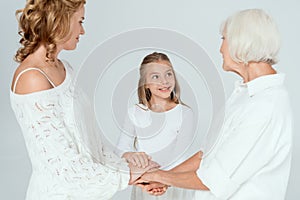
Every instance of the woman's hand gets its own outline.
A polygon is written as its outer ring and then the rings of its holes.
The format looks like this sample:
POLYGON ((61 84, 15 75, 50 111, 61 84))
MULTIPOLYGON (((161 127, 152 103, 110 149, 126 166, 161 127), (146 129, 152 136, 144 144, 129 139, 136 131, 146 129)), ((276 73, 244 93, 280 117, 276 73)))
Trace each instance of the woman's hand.
POLYGON ((129 185, 131 185, 135 183, 144 173, 150 170, 157 169, 161 166, 157 163, 153 161, 149 161, 149 165, 144 168, 139 167, 130 163, 128 165, 130 169, 130 178, 129 185))
POLYGON ((141 168, 146 168, 149 164, 150 159, 151 161, 151 157, 144 152, 128 152, 124 153, 122 157, 126 159, 127 162, 133 164, 133 165, 141 168))
POLYGON ((157 168, 153 168, 148 170, 147 169, 146 173, 142 174, 141 177, 134 182, 135 185, 147 185, 151 182, 157 182, 158 184, 159 180, 157 180, 160 175, 159 174, 164 170, 161 170, 157 168))
POLYGON ((159 196, 163 194, 167 191, 168 186, 164 184, 157 182, 153 182, 145 183, 146 182, 139 184, 135 184, 138 186, 142 188, 143 190, 143 191, 155 196, 159 196))

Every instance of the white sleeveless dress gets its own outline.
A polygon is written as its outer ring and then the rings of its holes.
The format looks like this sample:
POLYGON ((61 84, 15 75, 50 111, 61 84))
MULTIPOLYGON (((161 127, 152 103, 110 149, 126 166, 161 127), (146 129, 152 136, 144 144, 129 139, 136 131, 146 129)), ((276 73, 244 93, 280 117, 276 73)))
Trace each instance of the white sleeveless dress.
MULTIPOLYGON (((96 142, 97 146, 89 146, 87 140, 94 142, 95 138, 82 138, 86 135, 94 135, 90 133, 87 134, 83 131, 90 131, 89 124, 83 124, 90 120, 83 117, 80 126, 75 119, 74 107, 74 98, 76 98, 72 76, 72 68, 64 60, 64 64, 66 71, 66 77, 63 83, 58 86, 51 89, 23 95, 14 94, 14 90, 10 92, 11 105, 22 130, 32 166, 32 174, 26 196, 26 200, 100 200, 109 199, 119 190, 125 189, 128 185, 129 177, 127 165, 125 161, 120 159, 114 153, 102 151, 101 141, 96 142)), ((81 105, 81 108, 83 112, 86 105, 81 105)), ((38 70, 36 67, 29 70, 38 70)), ((77 97, 81 96, 80 92, 77 97)), ((48 79, 51 84, 53 83, 48 79)))

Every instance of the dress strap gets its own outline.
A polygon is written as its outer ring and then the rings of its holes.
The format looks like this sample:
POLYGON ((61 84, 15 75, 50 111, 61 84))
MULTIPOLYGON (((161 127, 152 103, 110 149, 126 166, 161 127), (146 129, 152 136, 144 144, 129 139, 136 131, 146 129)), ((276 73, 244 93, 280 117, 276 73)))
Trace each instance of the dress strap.
POLYGON ((16 78, 13 88, 13 92, 15 93, 16 85, 21 75, 26 72, 32 70, 36 70, 43 74, 47 79, 52 86, 52 87, 56 87, 54 83, 52 82, 45 72, 38 68, 28 68, 24 70, 19 73, 16 78))

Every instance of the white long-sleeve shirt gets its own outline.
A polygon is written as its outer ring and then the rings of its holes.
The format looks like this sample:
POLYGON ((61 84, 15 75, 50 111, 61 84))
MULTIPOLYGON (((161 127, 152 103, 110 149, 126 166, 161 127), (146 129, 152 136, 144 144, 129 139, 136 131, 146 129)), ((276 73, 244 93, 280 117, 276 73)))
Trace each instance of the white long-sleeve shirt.
POLYGON ((117 146, 120 157, 125 152, 144 152, 152 156, 152 160, 157 162, 165 169, 172 168, 192 155, 188 150, 193 141, 195 132, 194 129, 194 119, 192 110, 188 107, 181 104, 175 105, 177 106, 168 111, 160 113, 154 112, 139 103, 129 108, 119 140, 117 146))
POLYGON ((284 74, 276 74, 259 77, 245 84, 241 82, 237 83, 233 93, 227 102, 226 106, 224 123, 219 137, 215 146, 203 159, 197 172, 199 178, 211 191, 197 191, 195 197, 198 200, 223 200, 227 199, 234 200, 283 200, 285 197, 291 163, 292 131, 292 117, 288 94, 283 84, 284 80, 284 74))

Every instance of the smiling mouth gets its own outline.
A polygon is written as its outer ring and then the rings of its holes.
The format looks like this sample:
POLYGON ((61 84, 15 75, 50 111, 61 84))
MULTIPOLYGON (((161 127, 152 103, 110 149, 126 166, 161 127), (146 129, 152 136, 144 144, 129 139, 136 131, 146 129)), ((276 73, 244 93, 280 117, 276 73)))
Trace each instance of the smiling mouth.
POLYGON ((171 88, 171 86, 167 87, 159 88, 158 90, 162 92, 169 92, 171 88))

